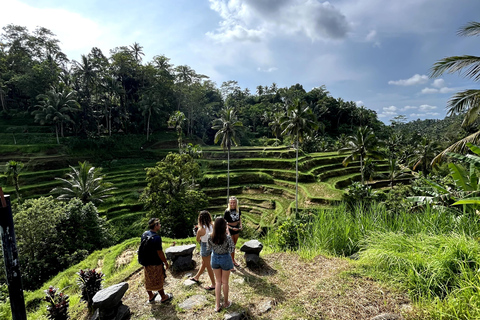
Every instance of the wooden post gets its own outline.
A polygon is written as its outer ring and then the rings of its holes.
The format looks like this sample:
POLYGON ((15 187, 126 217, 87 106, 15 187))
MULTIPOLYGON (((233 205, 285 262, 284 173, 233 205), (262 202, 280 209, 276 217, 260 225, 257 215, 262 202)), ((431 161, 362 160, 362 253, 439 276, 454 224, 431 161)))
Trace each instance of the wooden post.
POLYGON ((13 320, 27 320, 21 276, 14 229, 13 218, 11 207, 10 198, 9 194, 4 196, 1 186, 0 189, 0 233, 2 244, 4 261, 11 308, 13 320))

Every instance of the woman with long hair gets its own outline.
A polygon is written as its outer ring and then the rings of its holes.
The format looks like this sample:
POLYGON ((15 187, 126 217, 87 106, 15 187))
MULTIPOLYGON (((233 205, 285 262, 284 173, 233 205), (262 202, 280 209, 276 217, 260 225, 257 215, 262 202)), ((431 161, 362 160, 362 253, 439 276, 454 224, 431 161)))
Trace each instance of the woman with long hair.
POLYGON ((221 309, 220 299, 221 301, 222 285, 223 287, 223 292, 224 302, 223 307, 227 308, 231 306, 232 302, 228 300, 229 288, 229 281, 230 271, 233 267, 233 264, 231 254, 235 249, 235 247, 231 237, 227 232, 227 223, 225 219, 221 217, 217 217, 214 224, 213 231, 208 237, 207 244, 207 248, 212 250, 211 264, 216 280, 215 292, 216 302, 215 311, 219 312, 221 309))
MULTIPOLYGON (((228 224, 228 230, 235 246, 238 240, 240 231, 242 230, 241 213, 238 200, 235 196, 230 196, 229 201, 227 209, 225 210, 224 217, 228 224)), ((241 266, 235 261, 235 250, 231 254, 232 260, 235 267, 241 266)))
POLYGON ((200 244, 200 253, 202 260, 201 266, 196 275, 189 279, 198 283, 200 277, 206 269, 211 281, 211 285, 207 287, 203 287, 207 290, 215 290, 215 279, 213 270, 211 266, 211 256, 212 250, 207 249, 207 244, 208 236, 213 230, 213 224, 211 216, 209 212, 205 210, 200 212, 198 219, 198 229, 196 233, 196 239, 200 244))

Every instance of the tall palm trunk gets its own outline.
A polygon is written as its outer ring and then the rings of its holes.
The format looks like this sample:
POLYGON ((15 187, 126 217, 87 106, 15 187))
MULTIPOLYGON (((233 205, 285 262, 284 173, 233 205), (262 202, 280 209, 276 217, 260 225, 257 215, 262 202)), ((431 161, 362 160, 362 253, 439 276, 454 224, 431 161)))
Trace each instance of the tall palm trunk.
POLYGON ((147 124, 147 142, 149 139, 149 133, 150 123, 151 113, 151 109, 149 109, 147 124))
POLYGON ((364 182, 364 177, 363 162, 363 157, 364 156, 360 155, 360 163, 361 179, 361 183, 363 186, 364 182))
POLYGON ((230 152, 230 146, 228 146, 227 159, 227 204, 229 200, 229 168, 230 152))
POLYGON ((57 143, 58 144, 60 144, 59 141, 58 126, 58 122, 55 126, 56 137, 57 143))
POLYGON ((296 193, 295 200, 296 208, 295 215, 297 218, 298 214, 298 144, 299 146, 298 139, 298 129, 297 131, 297 135, 295 143, 296 145, 296 193))

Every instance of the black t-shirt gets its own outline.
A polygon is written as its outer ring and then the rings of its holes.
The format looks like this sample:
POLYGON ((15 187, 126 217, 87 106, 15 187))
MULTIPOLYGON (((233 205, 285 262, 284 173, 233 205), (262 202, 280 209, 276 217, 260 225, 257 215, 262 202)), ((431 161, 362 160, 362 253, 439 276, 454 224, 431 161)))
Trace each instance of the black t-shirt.
POLYGON ((143 232, 141 239, 143 239, 149 236, 153 236, 153 239, 149 242, 148 251, 149 258, 148 259, 149 265, 159 265, 163 264, 163 263, 159 256, 157 252, 159 250, 163 250, 162 245, 162 241, 161 237, 157 233, 150 230, 143 232))
POLYGON ((234 223, 238 221, 240 221, 241 215, 241 211, 238 207, 238 212, 237 209, 233 210, 226 209, 224 215, 224 219, 229 223, 234 223))

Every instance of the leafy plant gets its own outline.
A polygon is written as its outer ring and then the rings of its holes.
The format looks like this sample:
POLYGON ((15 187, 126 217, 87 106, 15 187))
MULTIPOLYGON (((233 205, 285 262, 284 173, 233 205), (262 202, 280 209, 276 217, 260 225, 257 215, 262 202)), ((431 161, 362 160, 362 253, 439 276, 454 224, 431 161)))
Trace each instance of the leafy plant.
POLYGON ((101 290, 104 273, 98 272, 97 273, 95 269, 91 269, 81 270, 77 273, 78 277, 77 282, 81 290, 82 300, 86 301, 89 308, 91 308, 93 302, 93 298, 96 293, 101 290))
POLYGON ((304 239, 306 235, 307 223, 304 223, 299 220, 292 217, 289 217, 286 221, 281 224, 275 233, 275 236, 277 244, 282 250, 296 250, 299 248, 300 240, 298 239, 304 239))
POLYGON ((55 320, 66 320, 70 318, 68 313, 69 301, 69 296, 62 292, 58 292, 58 289, 50 285, 49 289, 45 290, 46 296, 44 299, 48 302, 47 310, 48 312, 48 319, 55 320))

